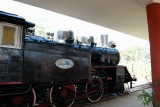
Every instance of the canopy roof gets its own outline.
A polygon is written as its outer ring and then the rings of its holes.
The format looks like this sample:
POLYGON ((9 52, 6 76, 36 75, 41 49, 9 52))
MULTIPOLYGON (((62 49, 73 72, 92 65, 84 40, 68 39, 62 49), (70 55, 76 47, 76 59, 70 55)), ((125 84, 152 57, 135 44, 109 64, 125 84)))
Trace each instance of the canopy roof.
POLYGON ((35 6, 49 10, 79 19, 109 28, 115 30, 134 36, 143 39, 148 40, 148 29, 147 25, 146 6, 147 4, 153 2, 157 2, 160 0, 15 0, 17 1, 35 6))

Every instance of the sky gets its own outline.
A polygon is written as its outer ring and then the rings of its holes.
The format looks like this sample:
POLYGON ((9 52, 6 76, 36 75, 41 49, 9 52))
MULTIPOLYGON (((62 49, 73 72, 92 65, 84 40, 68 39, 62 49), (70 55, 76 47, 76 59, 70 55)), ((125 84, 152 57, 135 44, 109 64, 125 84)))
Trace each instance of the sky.
POLYGON ((87 36, 94 36, 95 38, 100 40, 100 35, 108 35, 109 42, 110 41, 115 41, 119 50, 123 50, 136 45, 144 47, 149 47, 149 42, 145 40, 140 39, 123 33, 106 28, 101 26, 90 23, 77 19, 67 16, 57 13, 53 12, 43 9, 29 5, 21 3, 11 0, 1 0, 0 7, 0 11, 3 11, 19 15, 20 16, 21 16, 27 20, 33 22, 38 25, 38 24, 42 24, 46 26, 48 28, 46 32, 50 31, 51 32, 55 32, 59 30, 70 30, 74 31, 74 35, 87 36))

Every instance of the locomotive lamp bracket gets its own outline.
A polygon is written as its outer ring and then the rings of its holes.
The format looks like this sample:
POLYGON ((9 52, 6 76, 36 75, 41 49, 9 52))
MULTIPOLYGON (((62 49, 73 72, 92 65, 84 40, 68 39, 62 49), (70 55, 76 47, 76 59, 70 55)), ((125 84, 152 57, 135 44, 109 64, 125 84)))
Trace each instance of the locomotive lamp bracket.
POLYGON ((135 74, 132 78, 132 79, 130 82, 130 88, 133 88, 132 84, 134 83, 132 81, 137 81, 137 77, 136 79, 135 74))

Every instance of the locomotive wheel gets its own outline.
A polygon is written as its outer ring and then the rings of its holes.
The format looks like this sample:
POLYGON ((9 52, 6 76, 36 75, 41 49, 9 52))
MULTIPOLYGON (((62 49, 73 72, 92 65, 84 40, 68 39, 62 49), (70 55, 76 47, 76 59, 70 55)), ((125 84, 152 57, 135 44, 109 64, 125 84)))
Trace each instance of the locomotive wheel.
POLYGON ((53 107, 71 107, 71 106, 74 102, 74 100, 76 96, 76 89, 75 85, 65 85, 63 86, 55 86, 50 89, 50 101, 53 105, 53 107))
POLYGON ((32 107, 35 103, 36 99, 36 95, 34 90, 32 87, 32 90, 26 94, 22 95, 15 96, 11 97, 10 102, 9 100, 9 105, 8 103, 6 107, 32 107))
POLYGON ((102 80, 98 77, 94 77, 86 83, 85 91, 87 96, 87 99, 91 102, 96 102, 100 100, 103 94, 103 84, 102 80))

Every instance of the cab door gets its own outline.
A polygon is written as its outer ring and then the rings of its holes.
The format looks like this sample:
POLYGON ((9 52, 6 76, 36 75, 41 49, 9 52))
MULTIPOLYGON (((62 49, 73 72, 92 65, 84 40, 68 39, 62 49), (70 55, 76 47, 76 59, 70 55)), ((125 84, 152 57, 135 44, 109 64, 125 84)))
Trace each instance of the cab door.
POLYGON ((22 83, 22 66, 23 60, 22 55, 23 57, 22 44, 22 26, 14 24, 2 22, 0 22, 0 85, 3 84, 13 84, 22 83))

